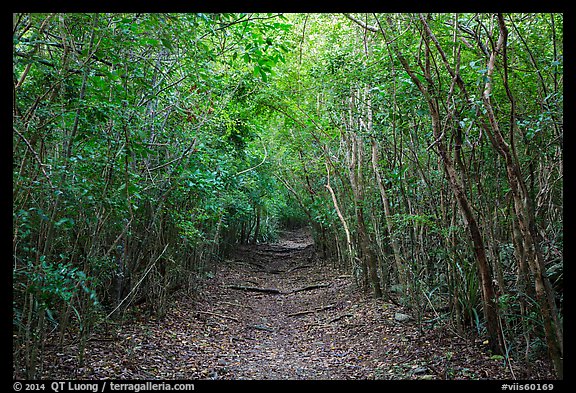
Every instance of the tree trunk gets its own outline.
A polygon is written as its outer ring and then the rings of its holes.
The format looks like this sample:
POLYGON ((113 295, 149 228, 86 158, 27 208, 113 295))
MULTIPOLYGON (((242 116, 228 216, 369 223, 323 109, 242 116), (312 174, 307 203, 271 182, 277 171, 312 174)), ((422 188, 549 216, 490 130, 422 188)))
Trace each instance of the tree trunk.
POLYGON ((327 184, 324 186, 327 188, 331 195, 334 207, 341 222, 346 235, 347 244, 347 248, 350 258, 352 258, 353 254, 351 235, 346 221, 339 208, 336 196, 330 184, 330 174, 328 164, 326 164, 327 176, 327 184))
MULTIPOLYGON (((466 221, 473 245, 475 258, 480 276, 484 314, 489 338, 489 346, 492 351, 497 354, 503 353, 503 339, 499 326, 495 296, 489 264, 486 257, 484 242, 475 217, 463 187, 462 182, 457 175, 454 165, 442 140, 444 136, 440 119, 439 105, 436 97, 432 95, 415 74, 398 47, 394 45, 395 52, 403 67, 413 82, 418 88, 427 102, 431 117, 433 133, 438 150, 443 162, 445 170, 448 176, 450 186, 458 203, 460 210, 466 221)), ((429 84, 433 83, 430 72, 431 64, 429 56, 430 49, 427 41, 425 47, 426 52, 425 77, 429 84)), ((395 28, 389 17, 388 22, 391 28, 395 28)))
POLYGON ((386 222, 386 226, 388 230, 388 235, 393 251, 395 263, 398 275, 399 282, 405 290, 407 287, 406 273, 402 259, 400 247, 394 233, 394 229, 392 223, 390 205, 378 167, 378 157, 377 144, 376 140, 372 137, 372 166, 376 179, 382 202, 384 209, 386 222))
POLYGON ((259 235, 260 235, 261 215, 261 206, 258 205, 254 208, 256 216, 255 219, 256 220, 253 238, 252 239, 252 243, 255 244, 257 243, 259 235))
POLYGON ((506 50, 507 30, 503 16, 498 13, 498 23, 500 28, 498 40, 495 48, 491 54, 487 67, 487 80, 483 94, 483 103, 491 127, 485 127, 487 131, 492 130, 488 134, 493 145, 499 154, 504 158, 507 176, 511 189, 518 226, 523 242, 523 246, 527 261, 533 276, 536 295, 543 321, 548 348, 558 378, 563 378, 563 334, 557 311, 553 292, 549 281, 546 276, 544 259, 538 245, 538 236, 533 209, 531 205, 529 193, 521 173, 521 169, 514 155, 514 146, 508 145, 503 136, 492 106, 490 98, 492 86, 491 78, 493 73, 497 54, 503 52, 504 66, 504 82, 507 93, 513 107, 513 99, 508 85, 507 74, 506 50))
POLYGON ((351 156, 349 167, 349 175, 353 193, 354 203, 358 229, 359 243, 366 266, 369 278, 375 297, 379 298, 383 296, 378 275, 377 258, 374 251, 370 246, 370 241, 365 222, 363 205, 364 201, 364 194, 362 172, 363 162, 362 158, 363 152, 361 137, 355 132, 351 132, 349 141, 351 156))

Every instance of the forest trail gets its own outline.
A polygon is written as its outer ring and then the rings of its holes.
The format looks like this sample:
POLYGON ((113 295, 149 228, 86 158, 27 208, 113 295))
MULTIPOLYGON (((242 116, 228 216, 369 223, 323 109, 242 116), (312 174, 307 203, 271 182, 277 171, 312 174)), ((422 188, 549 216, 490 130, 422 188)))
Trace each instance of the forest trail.
POLYGON ((229 265, 220 272, 213 288, 210 304, 220 304, 219 314, 234 316, 242 323, 231 323, 231 339, 235 341, 232 352, 219 359, 217 363, 222 365, 221 376, 237 379, 329 379, 366 378, 372 369, 365 367, 361 359, 375 350, 368 341, 362 350, 346 343, 346 335, 341 331, 342 323, 353 316, 348 309, 353 303, 350 297, 353 291, 349 276, 341 275, 314 260, 313 243, 310 234, 304 231, 285 232, 283 239, 277 243, 241 247, 229 265))
POLYGON ((268 380, 273 379, 489 379, 510 378, 509 369, 482 352, 482 345, 450 334, 445 330, 429 329, 422 334, 413 320, 398 322, 398 313, 406 312, 395 305, 368 297, 354 285, 351 277, 337 272, 325 262, 316 259, 311 235, 303 230, 287 231, 278 243, 238 246, 230 258, 220 265, 212 277, 207 279, 199 299, 177 298, 164 318, 147 317, 142 313, 130 323, 117 327, 113 333, 95 335, 87 344, 84 366, 77 364, 77 344, 70 344, 62 350, 54 348, 44 367, 45 376, 57 379, 234 379, 268 380))
POLYGON ((253 12, 16 12, 12 14, 12 275, 12 367, 14 380, 147 379, 563 379, 565 299, 564 292, 564 14, 560 12, 381 13, 253 12), (309 224, 317 244, 304 229, 277 232, 278 225, 309 224))

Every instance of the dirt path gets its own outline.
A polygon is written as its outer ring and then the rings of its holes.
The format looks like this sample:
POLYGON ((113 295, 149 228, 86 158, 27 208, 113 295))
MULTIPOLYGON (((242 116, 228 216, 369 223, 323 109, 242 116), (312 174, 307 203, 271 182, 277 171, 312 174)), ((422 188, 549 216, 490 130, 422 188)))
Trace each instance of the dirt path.
POLYGON ((349 277, 328 276, 313 258, 312 241, 308 234, 301 232, 291 232, 278 244, 241 248, 228 268, 221 271, 212 291, 213 301, 225 306, 219 313, 234 316, 242 322, 232 327, 236 341, 231 355, 218 360, 223 367, 222 374, 237 379, 326 379, 350 377, 350 371, 346 367, 361 368, 356 364, 345 365, 346 350, 335 346, 335 341, 330 339, 331 325, 336 323, 336 318, 345 319, 345 314, 349 277))
MULTIPOLYGON (((463 339, 445 329, 431 329, 431 325, 420 330, 413 320, 398 322, 397 313, 407 312, 394 305, 367 297, 354 285, 351 276, 341 275, 314 256, 312 239, 306 231, 285 232, 279 243, 237 247, 232 257, 218 267, 213 277, 207 280, 200 299, 184 297, 175 300, 168 314, 160 320, 142 315, 132 323, 117 327, 113 332, 96 336, 88 343, 83 367, 77 361, 78 346, 74 342, 62 349, 48 346, 44 372, 46 377, 54 379, 238 379, 512 379, 508 366, 503 366, 502 360, 490 358, 480 340, 463 339)), ((522 365, 515 365, 516 378, 550 378, 547 374, 525 373, 522 365)))

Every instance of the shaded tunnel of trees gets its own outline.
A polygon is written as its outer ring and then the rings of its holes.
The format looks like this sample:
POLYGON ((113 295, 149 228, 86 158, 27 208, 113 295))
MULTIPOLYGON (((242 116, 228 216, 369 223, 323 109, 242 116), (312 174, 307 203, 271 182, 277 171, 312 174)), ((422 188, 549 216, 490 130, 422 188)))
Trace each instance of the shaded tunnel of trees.
POLYGON ((80 341, 79 358, 92 331, 140 302, 162 317, 175 290, 198 291, 200 281, 238 244, 273 241, 281 228, 311 226, 317 252, 333 268, 351 274, 368 295, 405 305, 418 318, 432 308, 441 323, 453 324, 459 332, 486 338, 492 353, 531 359, 544 356, 550 360, 559 379, 563 376, 563 15, 548 13, 482 14, 190 14, 18 13, 13 15, 13 187, 12 288, 14 369, 36 379, 47 332, 74 332, 80 341))

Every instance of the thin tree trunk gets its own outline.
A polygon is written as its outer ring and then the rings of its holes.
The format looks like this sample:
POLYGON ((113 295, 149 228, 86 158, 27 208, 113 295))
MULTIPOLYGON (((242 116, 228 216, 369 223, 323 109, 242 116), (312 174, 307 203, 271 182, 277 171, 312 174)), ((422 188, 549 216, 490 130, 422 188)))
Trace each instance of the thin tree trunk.
MULTIPOLYGON (((481 283, 483 307, 489 339, 489 347, 495 353, 499 354, 503 353, 503 340, 498 321, 498 313, 495 300, 495 296, 489 264, 486 256, 484 242, 477 221, 467 197, 461 180, 458 176, 451 158, 443 142, 444 134, 440 118, 439 105, 437 99, 432 95, 415 74, 398 47, 393 45, 397 58, 413 82, 421 92, 427 103, 431 118, 433 134, 452 190, 458 203, 460 210, 466 221, 472 242, 481 283)), ((429 57, 430 48, 426 39, 425 48, 426 52, 425 77, 428 83, 432 83, 430 71, 431 64, 429 57)), ((394 28, 392 20, 388 18, 389 27, 394 28)), ((380 30, 385 37, 384 31, 380 25, 380 30)))
POLYGON ((364 210, 362 205, 364 202, 364 191, 362 182, 363 156, 363 151, 361 139, 356 132, 351 132, 349 141, 351 153, 351 158, 349 168, 349 172, 350 182, 352 186, 353 194, 358 230, 359 244, 362 251, 362 257, 368 271, 367 273, 376 298, 382 297, 382 292, 377 272, 377 258, 374 251, 370 246, 370 241, 364 217, 364 210))
POLYGON ((371 141, 372 147, 372 165, 385 213, 386 226, 388 230, 388 235, 393 251, 395 264, 398 274, 398 280, 404 290, 406 290, 407 286, 406 273, 399 244, 394 234, 394 228, 393 228, 390 205, 378 166, 378 149, 376 140, 373 137, 371 141))
POLYGON ((330 174, 328 164, 326 164, 327 176, 327 184, 324 186, 327 188, 331 195, 334 207, 341 222, 346 235, 347 247, 348 252, 350 259, 353 255, 352 242, 351 237, 348 225, 344 217, 341 212, 340 208, 339 208, 336 196, 330 184, 330 174))
POLYGON ((252 240, 252 243, 256 244, 258 240, 258 238, 260 234, 261 214, 261 206, 256 206, 254 210, 255 210, 256 216, 256 221, 254 233, 252 240))
POLYGON ((533 275, 537 301, 539 305, 543 321, 549 353, 554 365, 555 372, 559 378, 563 378, 563 334, 556 307, 553 291, 545 272, 544 260, 537 241, 538 237, 534 214, 531 204, 528 190, 524 182, 518 162, 514 154, 514 146, 509 146, 502 135, 499 123, 496 118, 490 98, 492 87, 491 78, 493 74, 497 54, 502 52, 504 61, 504 82, 508 97, 514 102, 507 81, 506 53, 507 29, 502 14, 498 14, 498 23, 500 28, 498 40, 495 48, 492 52, 487 67, 487 80, 483 94, 483 104, 487 114, 492 133, 489 133, 490 139, 495 148, 504 159, 506 167, 506 172, 511 189, 518 226, 523 240, 524 249, 530 269, 533 275))

